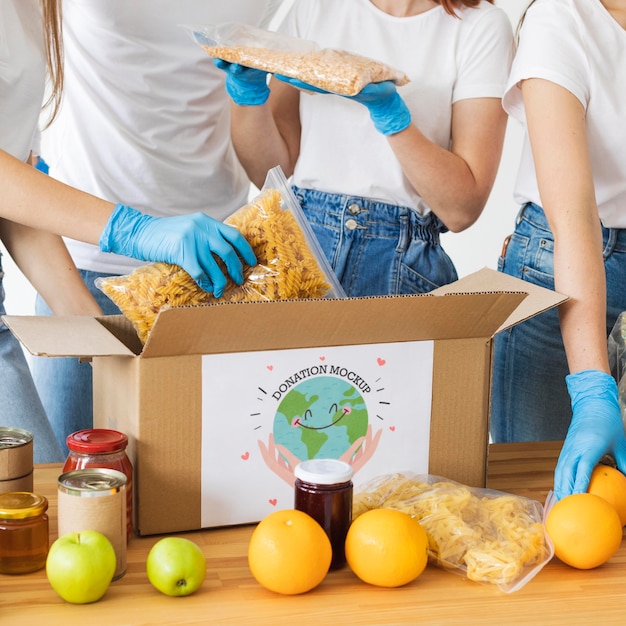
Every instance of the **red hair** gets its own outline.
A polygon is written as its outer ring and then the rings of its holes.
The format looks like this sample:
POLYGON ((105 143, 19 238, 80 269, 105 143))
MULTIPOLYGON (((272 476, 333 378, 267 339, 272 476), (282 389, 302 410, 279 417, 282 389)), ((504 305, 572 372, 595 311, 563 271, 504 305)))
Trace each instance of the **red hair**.
MULTIPOLYGON (((482 0, 434 0, 439 3, 446 12, 451 15, 455 15, 455 9, 463 6, 471 8, 475 8, 480 4, 482 0)), ((494 3, 494 0, 486 0, 487 2, 494 3)))

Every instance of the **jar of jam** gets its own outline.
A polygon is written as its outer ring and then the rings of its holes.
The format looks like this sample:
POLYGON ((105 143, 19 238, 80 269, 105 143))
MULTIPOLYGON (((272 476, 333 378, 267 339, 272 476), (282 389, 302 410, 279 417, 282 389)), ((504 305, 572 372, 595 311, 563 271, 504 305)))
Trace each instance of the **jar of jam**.
POLYGON ((345 462, 333 459, 312 459, 298 464, 295 468, 295 495, 294 508, 309 514, 323 527, 331 542, 333 554, 330 569, 337 569, 345 565, 345 539, 352 520, 352 511, 353 489, 352 478, 354 472, 352 466, 345 462))
POLYGON ((128 439, 125 434, 115 430, 94 428, 75 432, 67 436, 66 441, 69 453, 62 470, 63 473, 78 469, 95 468, 105 468, 120 471, 126 475, 126 493, 127 541, 132 536, 132 523, 133 515, 132 511, 133 499, 132 491, 133 479, 133 468, 131 462, 126 453, 128 439))
POLYGON ((0 574, 24 574, 41 569, 45 566, 49 545, 49 529, 47 512, 48 502, 45 497, 29 492, 7 492, 0 495, 0 574))

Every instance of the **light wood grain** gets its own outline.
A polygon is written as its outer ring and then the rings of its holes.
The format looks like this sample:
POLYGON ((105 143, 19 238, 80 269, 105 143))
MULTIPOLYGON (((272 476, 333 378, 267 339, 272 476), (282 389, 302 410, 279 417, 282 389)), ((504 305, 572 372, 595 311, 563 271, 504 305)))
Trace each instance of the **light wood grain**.
MULTIPOLYGON (((67 605, 51 589, 43 571, 21 576, 0 576, 0 624, 110 626, 170 624, 184 625, 281 624, 297 625, 446 624, 472 625, 551 624, 626 624, 626 546, 606 565, 595 570, 580 571, 569 568, 554 560, 519 592, 504 594, 492 586, 477 584, 431 566, 412 584, 398 589, 375 588, 362 583, 347 569, 331 572, 316 590, 300 596, 281 596, 261 588, 251 576, 246 562, 247 543, 253 527, 245 526, 186 534, 202 546, 208 562, 207 579, 197 594, 184 598, 169 598, 152 589, 145 574, 145 559, 150 548, 159 537, 132 538, 129 546, 127 574, 113 583, 102 600, 94 605, 67 605)), ((491 445, 489 460, 489 486, 542 500, 552 484, 552 474, 560 444, 556 443, 491 445)), ((56 480, 59 466, 37 466, 35 474, 35 489, 50 499, 51 539, 56 537, 56 480)))

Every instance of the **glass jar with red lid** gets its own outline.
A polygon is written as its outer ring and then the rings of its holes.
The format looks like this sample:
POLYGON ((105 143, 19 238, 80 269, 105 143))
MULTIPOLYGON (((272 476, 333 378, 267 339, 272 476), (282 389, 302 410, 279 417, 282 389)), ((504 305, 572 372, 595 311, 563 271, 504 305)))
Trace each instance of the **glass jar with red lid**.
POLYGON ((132 536, 132 509, 133 497, 132 493, 133 477, 133 468, 131 462, 126 453, 129 438, 123 433, 115 430, 94 428, 75 432, 67 436, 66 441, 69 453, 62 470, 64 473, 72 470, 90 468, 106 468, 120 471, 125 474, 127 479, 126 488, 127 510, 127 540, 132 536))

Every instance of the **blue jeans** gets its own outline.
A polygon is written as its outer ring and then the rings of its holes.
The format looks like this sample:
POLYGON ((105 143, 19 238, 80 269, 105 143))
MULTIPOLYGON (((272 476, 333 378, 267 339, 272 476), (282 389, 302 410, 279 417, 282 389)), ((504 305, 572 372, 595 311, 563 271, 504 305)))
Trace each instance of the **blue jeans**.
POLYGON ((294 192, 313 231, 334 271, 348 296, 362 296, 424 293, 457 279, 457 273, 453 263, 440 244, 439 234, 447 230, 440 220, 432 213, 423 217, 411 208, 394 205, 362 197, 350 196, 294 187, 294 192))
MULTIPOLYGON (((93 400, 91 363, 81 362, 75 357, 34 357, 32 365, 33 377, 57 440, 63 451, 67 455, 66 436, 76 431, 93 427, 93 400)), ((80 270, 82 277, 106 315, 120 314, 120 311, 107 296, 93 285, 95 278, 109 276, 109 274, 80 270)), ((52 315, 51 311, 43 299, 37 295, 36 310, 37 315, 52 315)))
MULTIPOLYGON (((0 426, 20 428, 33 433, 34 463, 62 462, 65 458, 56 440, 34 384, 28 364, 23 351, 18 341, 5 325, 0 320, 0 426)), ((0 315, 7 314, 4 307, 5 293, 3 283, 3 274, 0 254, 0 315)))
MULTIPOLYGON (((554 308, 498 334, 495 339, 491 418, 490 425, 493 442, 564 440, 571 419, 571 405, 564 378, 569 372, 560 330, 558 311, 554 308)), ((553 255, 554 240, 543 211, 540 206, 530 203, 522 207, 518 216, 515 229, 507 245, 505 255, 499 259, 498 269, 508 274, 549 289, 554 289, 553 255)), ((603 228, 603 248, 607 285, 607 308, 606 331, 608 337, 620 313, 626 309, 626 230, 609 229, 603 228)))

